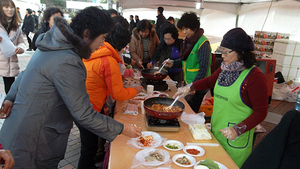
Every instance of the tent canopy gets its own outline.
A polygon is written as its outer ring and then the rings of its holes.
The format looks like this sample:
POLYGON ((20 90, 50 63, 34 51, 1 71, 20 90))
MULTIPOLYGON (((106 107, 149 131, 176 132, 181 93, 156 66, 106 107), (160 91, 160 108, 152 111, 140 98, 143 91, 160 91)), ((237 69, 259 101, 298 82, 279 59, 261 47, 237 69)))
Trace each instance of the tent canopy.
POLYGON ((140 19, 151 19, 156 20, 157 11, 157 7, 161 6, 165 9, 164 13, 165 17, 171 16, 175 16, 175 18, 179 18, 185 11, 192 11, 197 13, 200 17, 201 27, 205 29, 205 34, 220 38, 229 30, 235 27, 241 27, 250 35, 254 35, 255 31, 265 31, 285 33, 290 34, 290 39, 299 41, 300 37, 300 0, 224 0, 119 0, 119 6, 122 7, 124 17, 129 19, 129 15, 146 15, 144 18, 140 16, 140 19), (196 9, 196 2, 201 2, 201 9, 196 9))

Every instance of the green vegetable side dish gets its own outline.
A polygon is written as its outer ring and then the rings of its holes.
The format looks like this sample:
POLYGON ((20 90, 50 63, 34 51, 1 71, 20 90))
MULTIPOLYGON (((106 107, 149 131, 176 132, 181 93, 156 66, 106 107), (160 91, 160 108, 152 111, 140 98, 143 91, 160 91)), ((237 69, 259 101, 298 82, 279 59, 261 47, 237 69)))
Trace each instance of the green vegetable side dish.
POLYGON ((166 147, 170 149, 177 149, 180 148, 176 145, 173 145, 167 144, 166 147))
POLYGON ((201 162, 197 165, 202 165, 208 167, 210 169, 220 169, 218 164, 217 164, 213 161, 210 159, 207 158, 203 161, 199 161, 201 162))

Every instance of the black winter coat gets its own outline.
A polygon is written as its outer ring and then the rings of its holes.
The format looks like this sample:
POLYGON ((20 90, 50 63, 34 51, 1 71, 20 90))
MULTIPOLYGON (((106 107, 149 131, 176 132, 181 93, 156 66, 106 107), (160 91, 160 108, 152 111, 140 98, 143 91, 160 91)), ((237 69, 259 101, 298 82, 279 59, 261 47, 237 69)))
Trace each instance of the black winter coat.
POLYGON ((31 15, 25 15, 23 22, 22 31, 26 34, 30 33, 28 32, 33 32, 34 30, 34 22, 35 24, 34 19, 35 18, 31 15))

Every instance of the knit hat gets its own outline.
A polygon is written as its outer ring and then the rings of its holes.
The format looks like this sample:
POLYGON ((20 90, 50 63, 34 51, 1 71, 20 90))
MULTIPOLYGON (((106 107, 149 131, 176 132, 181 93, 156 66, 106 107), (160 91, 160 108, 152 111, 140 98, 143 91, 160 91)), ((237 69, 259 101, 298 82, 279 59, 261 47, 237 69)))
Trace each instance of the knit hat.
POLYGON ((246 34, 246 33, 243 29, 239 28, 234 28, 229 31, 223 36, 223 40, 221 42, 220 46, 237 51, 254 51, 254 44, 250 36, 246 34))

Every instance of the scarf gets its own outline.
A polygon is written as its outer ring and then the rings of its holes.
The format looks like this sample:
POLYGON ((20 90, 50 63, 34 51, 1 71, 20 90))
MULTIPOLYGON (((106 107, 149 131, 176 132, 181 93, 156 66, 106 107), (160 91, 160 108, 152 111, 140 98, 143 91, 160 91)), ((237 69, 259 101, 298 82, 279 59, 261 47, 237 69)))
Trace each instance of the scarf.
POLYGON ((224 62, 221 63, 221 67, 222 71, 220 74, 218 78, 218 85, 223 86, 229 86, 235 82, 239 76, 242 71, 243 70, 245 69, 243 61, 237 61, 225 66, 224 62))
POLYGON ((203 35, 204 31, 202 28, 196 30, 194 35, 193 36, 189 38, 185 38, 185 39, 181 45, 181 49, 179 54, 180 58, 184 61, 187 60, 188 57, 192 50, 194 46, 202 35, 203 35), (188 47, 187 45, 188 43, 188 47))

